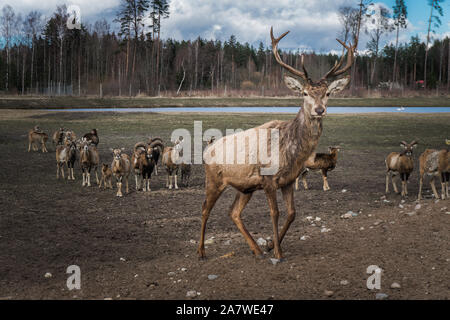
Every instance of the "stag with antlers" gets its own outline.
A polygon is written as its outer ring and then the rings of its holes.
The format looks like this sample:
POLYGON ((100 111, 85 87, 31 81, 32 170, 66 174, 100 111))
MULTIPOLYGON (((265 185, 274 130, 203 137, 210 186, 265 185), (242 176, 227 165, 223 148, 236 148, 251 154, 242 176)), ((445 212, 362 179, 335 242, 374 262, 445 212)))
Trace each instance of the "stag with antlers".
MULTIPOLYGON (((236 189, 237 193, 230 212, 231 218, 241 232, 254 254, 258 257, 262 257, 263 253, 244 225, 241 219, 242 212, 256 190, 264 190, 268 201, 273 229, 273 241, 269 242, 268 249, 274 249, 275 258, 282 259, 281 243, 295 217, 294 196, 294 184, 296 179, 305 167, 305 162, 315 150, 322 132, 322 119, 326 112, 328 97, 332 94, 343 90, 350 81, 350 75, 329 83, 332 78, 342 75, 350 69, 354 60, 357 41, 355 37, 353 45, 348 45, 338 40, 341 45, 347 50, 347 59, 344 67, 345 56, 344 52, 339 61, 318 81, 311 80, 302 61, 302 70, 298 70, 283 62, 277 48, 279 41, 287 35, 289 31, 277 38, 273 37, 273 28, 271 28, 272 49, 276 61, 285 69, 300 79, 298 80, 289 76, 284 76, 284 82, 289 88, 303 97, 303 106, 292 121, 272 121, 255 128, 223 137, 207 147, 204 153, 206 182, 205 186, 206 198, 202 206, 202 216, 201 235, 198 250, 199 258, 205 258, 205 252, 204 243, 206 226, 211 210, 226 187, 230 185, 236 189), (236 161, 232 165, 219 163, 213 155, 217 152, 218 146, 222 146, 241 135, 260 134, 263 130, 278 130, 279 148, 270 152, 278 151, 278 171, 271 175, 261 175, 262 163, 249 164, 236 161), (281 189, 288 213, 287 219, 281 231, 278 230, 279 211, 277 201, 277 189, 281 189)), ((258 153, 258 146, 246 142, 240 150, 249 158, 253 155, 258 153)), ((266 150, 270 150, 272 145, 271 138, 268 138, 266 150)))

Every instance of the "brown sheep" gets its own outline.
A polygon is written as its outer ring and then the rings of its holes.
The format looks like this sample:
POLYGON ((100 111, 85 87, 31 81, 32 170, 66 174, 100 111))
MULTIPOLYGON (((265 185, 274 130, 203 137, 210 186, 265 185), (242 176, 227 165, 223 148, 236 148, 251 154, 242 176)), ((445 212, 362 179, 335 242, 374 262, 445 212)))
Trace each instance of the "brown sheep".
MULTIPOLYGON (((330 190, 327 178, 327 173, 335 169, 337 162, 337 158, 340 147, 329 147, 329 153, 313 153, 308 159, 305 163, 306 170, 303 171, 301 175, 302 176, 302 180, 305 190, 308 190, 308 184, 307 186, 306 176, 310 170, 315 171, 320 171, 322 176, 323 182, 323 190, 326 191, 330 190)), ((296 190, 300 189, 299 188, 299 178, 296 179, 296 190)))
POLYGON ((442 199, 449 198, 449 188, 448 186, 450 178, 450 151, 445 149, 441 150, 426 149, 421 155, 419 159, 420 167, 420 183, 419 187, 418 200, 421 200, 422 194, 423 180, 426 174, 431 175, 431 180, 430 182, 435 198, 439 199, 439 195, 436 189, 435 184, 435 177, 439 176, 441 180, 441 195, 442 199))
POLYGON ((38 150, 38 145, 40 145, 43 153, 48 152, 48 151, 46 147, 46 143, 48 139, 48 134, 47 134, 40 129, 39 126, 35 126, 34 129, 29 130, 28 135, 28 143, 29 141, 28 152, 32 151, 31 150, 32 147, 34 152, 38 150))
POLYGON ((385 160, 386 168, 386 193, 390 192, 389 191, 389 177, 391 177, 392 184, 394 189, 395 193, 399 193, 394 178, 398 173, 402 181, 402 189, 401 196, 408 196, 407 183, 408 179, 414 168, 413 153, 413 149, 417 146, 418 142, 417 141, 413 141, 409 144, 403 141, 399 144, 404 149, 401 153, 397 152, 393 152, 388 155, 385 160))

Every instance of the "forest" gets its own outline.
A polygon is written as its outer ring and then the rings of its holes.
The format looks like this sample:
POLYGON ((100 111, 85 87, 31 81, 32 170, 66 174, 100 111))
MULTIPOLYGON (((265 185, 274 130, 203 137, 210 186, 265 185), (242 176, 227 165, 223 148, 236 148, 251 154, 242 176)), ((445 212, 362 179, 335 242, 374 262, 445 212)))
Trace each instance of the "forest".
MULTIPOLYGON (((256 47, 248 43, 242 43, 233 34, 225 41, 198 38, 194 40, 161 39, 161 21, 170 15, 169 2, 162 0, 122 0, 122 4, 113 22, 103 19, 91 24, 76 25, 76 19, 65 5, 57 7, 50 19, 43 21, 41 12, 33 11, 23 16, 15 11, 10 4, 0 9, 0 95, 132 96, 281 96, 290 94, 282 82, 283 70, 275 61, 270 47, 260 43, 256 47), (75 28, 69 28, 74 21, 75 28)), ((367 48, 361 48, 352 69, 352 83, 344 95, 359 97, 383 95, 399 96, 448 94, 450 87, 450 45, 448 37, 441 39, 433 36, 433 28, 440 26, 443 13, 439 0, 428 0, 433 12, 429 18, 428 38, 424 43, 418 36, 411 37, 408 43, 399 43, 398 36, 406 28, 407 10, 404 0, 396 0, 392 11, 381 6, 375 24, 369 15, 361 15, 369 4, 364 0, 356 1, 355 7, 343 7, 339 9, 339 17, 342 28, 338 36, 346 42, 363 32, 369 37, 367 48), (385 45, 383 40, 391 33, 396 34, 397 43, 385 45), (373 27, 367 29, 366 24, 371 22, 373 27)), ((331 68, 339 56, 329 53, 290 51, 281 51, 282 59, 299 69, 302 55, 309 72, 313 78, 317 78, 331 68)))

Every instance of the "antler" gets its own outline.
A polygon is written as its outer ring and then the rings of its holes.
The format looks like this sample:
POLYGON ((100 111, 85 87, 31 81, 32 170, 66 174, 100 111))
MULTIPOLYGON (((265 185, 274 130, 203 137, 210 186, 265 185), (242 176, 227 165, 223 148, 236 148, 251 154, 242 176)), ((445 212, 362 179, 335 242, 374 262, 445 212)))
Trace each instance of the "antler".
POLYGON ((303 71, 303 72, 294 68, 283 62, 279 54, 277 46, 280 40, 284 38, 290 31, 288 31, 284 33, 278 38, 274 38, 273 33, 273 28, 272 26, 270 32, 272 43, 272 49, 274 56, 276 60, 282 67, 291 72, 291 73, 300 77, 306 81, 310 82, 310 79, 304 65, 304 60, 302 54, 301 63, 303 71))
POLYGON ((334 77, 338 76, 344 73, 350 69, 354 61, 354 57, 356 49, 358 42, 358 40, 355 36, 354 43, 352 46, 345 43, 338 39, 336 39, 344 48, 343 47, 343 52, 340 61, 335 63, 334 67, 324 75, 321 79, 322 80, 326 80, 327 78, 334 77), (345 49, 347 49, 347 61, 346 66, 341 69, 345 56, 345 49))

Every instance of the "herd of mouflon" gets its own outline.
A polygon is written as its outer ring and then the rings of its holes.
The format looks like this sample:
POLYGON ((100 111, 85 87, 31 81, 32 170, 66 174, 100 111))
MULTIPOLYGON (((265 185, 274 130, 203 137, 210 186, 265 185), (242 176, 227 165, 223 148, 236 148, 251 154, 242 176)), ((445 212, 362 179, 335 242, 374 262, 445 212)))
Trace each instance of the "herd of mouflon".
MULTIPOLYGON (((92 171, 95 172, 97 185, 100 187, 113 189, 112 182, 114 177, 117 183, 117 196, 122 197, 122 182, 125 183, 126 193, 129 193, 128 178, 133 171, 135 178, 136 190, 151 191, 150 180, 153 173, 158 174, 157 167, 160 160, 168 173, 166 187, 178 189, 178 176, 180 172, 182 185, 188 186, 191 172, 191 165, 177 160, 181 158, 182 150, 181 140, 176 140, 173 147, 165 147, 160 137, 151 138, 146 142, 139 142, 135 144, 131 157, 124 152, 125 148, 117 149, 110 149, 113 155, 111 164, 101 163, 97 147, 99 140, 97 130, 93 129, 79 140, 74 132, 63 127, 53 133, 52 140, 56 152, 57 177, 65 178, 64 166, 67 170, 67 180, 75 180, 74 168, 77 158, 82 172, 83 186, 91 186, 90 176, 92 171), (100 168, 101 176, 99 180, 98 168, 100 168)), ((419 156, 419 178, 420 182, 418 200, 422 198, 423 181, 426 176, 430 176, 430 183, 435 198, 449 198, 450 158, 450 152, 448 148, 439 150, 427 149, 419 156), (437 176, 441 183, 441 194, 440 196, 434 183, 437 176)), ((394 191, 404 196, 408 195, 407 181, 414 169, 413 150, 418 145, 417 140, 410 143, 403 141, 399 144, 403 150, 399 152, 392 152, 385 158, 386 170, 386 193, 389 193, 389 179, 391 181, 394 191), (402 184, 400 192, 394 179, 398 177, 402 184)), ((328 181, 328 172, 333 170, 337 164, 339 146, 330 146, 327 153, 314 153, 305 161, 305 168, 295 182, 295 189, 299 190, 299 180, 302 179, 304 189, 309 190, 306 178, 309 171, 317 171, 321 173, 324 191, 331 190, 328 181)), ((28 134, 29 145, 28 151, 41 149, 42 152, 48 152, 46 145, 49 136, 36 125, 28 134)), ((446 140, 446 144, 450 146, 450 140, 446 140)))

